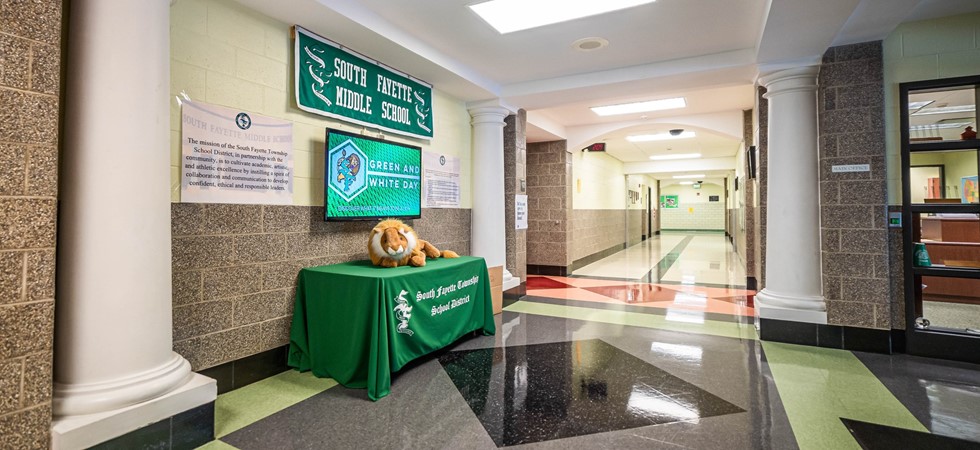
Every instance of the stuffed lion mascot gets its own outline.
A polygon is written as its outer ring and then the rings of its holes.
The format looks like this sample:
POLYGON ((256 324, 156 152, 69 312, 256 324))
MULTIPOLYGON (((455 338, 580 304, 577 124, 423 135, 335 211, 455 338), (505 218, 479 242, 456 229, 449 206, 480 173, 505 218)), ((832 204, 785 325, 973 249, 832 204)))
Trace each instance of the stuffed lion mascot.
POLYGON ((424 266, 427 258, 455 258, 460 255, 448 250, 441 251, 427 241, 418 238, 416 233, 411 227, 396 219, 388 219, 381 222, 372 229, 368 244, 368 253, 373 264, 382 267, 395 267, 407 265, 418 267, 424 266))

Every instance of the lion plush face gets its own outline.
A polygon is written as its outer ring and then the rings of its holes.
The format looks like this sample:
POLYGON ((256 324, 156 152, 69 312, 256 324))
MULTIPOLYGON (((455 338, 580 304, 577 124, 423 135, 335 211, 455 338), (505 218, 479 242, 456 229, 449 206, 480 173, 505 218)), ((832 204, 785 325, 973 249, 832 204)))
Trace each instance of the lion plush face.
POLYGON ((411 227, 396 219, 386 219, 373 228, 368 243, 368 252, 372 262, 375 266, 394 267, 409 265, 420 267, 426 265, 426 258, 455 258, 459 255, 449 250, 441 251, 431 244, 419 238, 411 227))
POLYGON ((384 256, 392 259, 399 260, 411 254, 418 244, 418 240, 415 231, 410 227, 399 221, 384 221, 372 230, 371 243, 371 249, 375 254, 384 256))

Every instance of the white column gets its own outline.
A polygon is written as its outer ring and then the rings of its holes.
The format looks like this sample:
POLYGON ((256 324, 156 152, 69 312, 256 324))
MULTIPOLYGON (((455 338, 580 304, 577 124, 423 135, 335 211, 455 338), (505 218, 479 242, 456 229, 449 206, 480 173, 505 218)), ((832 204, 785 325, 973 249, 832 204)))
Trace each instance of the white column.
POLYGON ((827 323, 826 303, 822 293, 822 278, 820 234, 820 204, 818 168, 817 100, 816 95, 819 66, 809 66, 776 72, 760 79, 760 84, 768 90, 765 96, 768 100, 768 184, 765 288, 756 296, 755 303, 761 317, 815 323, 827 323))
POLYGON ((86 447, 215 399, 214 381, 191 373, 188 361, 172 351, 169 89, 169 1, 89 0, 73 3, 70 13, 65 102, 65 125, 61 175, 57 283, 53 445, 58 448, 86 447))
POLYGON ((469 109, 472 120, 473 159, 472 164, 472 193, 473 191, 471 253, 486 259, 488 267, 503 266, 504 290, 520 283, 513 283, 514 278, 506 268, 505 212, 504 191, 504 145, 503 130, 505 126, 505 118, 511 113, 508 109, 498 104, 483 104, 469 109))

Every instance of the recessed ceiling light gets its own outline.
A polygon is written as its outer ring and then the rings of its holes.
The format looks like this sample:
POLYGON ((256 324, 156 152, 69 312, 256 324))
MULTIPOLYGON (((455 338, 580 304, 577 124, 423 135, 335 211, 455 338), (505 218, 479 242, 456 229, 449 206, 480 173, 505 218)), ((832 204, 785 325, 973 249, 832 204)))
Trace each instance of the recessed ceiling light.
POLYGON ((666 140, 679 139, 692 138, 696 137, 696 133, 692 131, 685 131, 674 136, 672 133, 663 133, 643 135, 635 135, 627 136, 625 140, 632 142, 640 142, 653 141, 666 140))
POLYGON ((586 37, 588 38, 579 39, 572 43, 572 47, 579 51, 588 52, 594 51, 606 47, 610 43, 606 39, 599 37, 586 37))
POLYGON ((592 107, 593 112, 600 116, 604 116, 664 110, 682 108, 686 107, 686 100, 682 97, 674 98, 614 105, 592 107))
POLYGON ((699 178, 703 178, 706 176, 703 174, 693 174, 691 175, 675 175, 671 178, 676 179, 688 179, 699 178))
POLYGON ((592 16, 654 2, 654 0, 614 0, 592 1, 540 0, 530 2, 526 0, 493 0, 468 6, 477 14, 502 34, 558 23, 584 17, 592 16))
POLYGON ((691 159, 700 158, 702 154, 698 153, 690 153, 686 154, 676 154, 654 155, 649 157, 650 160, 670 160, 691 159))

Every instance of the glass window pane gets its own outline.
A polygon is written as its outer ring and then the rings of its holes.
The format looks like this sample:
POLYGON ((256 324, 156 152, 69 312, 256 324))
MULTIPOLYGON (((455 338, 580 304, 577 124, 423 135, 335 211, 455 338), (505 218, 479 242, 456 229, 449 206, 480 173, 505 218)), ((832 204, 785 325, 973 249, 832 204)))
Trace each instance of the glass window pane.
POLYGON ((915 204, 928 203, 980 203, 978 196, 978 163, 976 150, 959 150, 955 151, 942 151, 914 152, 910 154, 910 183, 911 203, 915 204))
POLYGON ((969 125, 975 132, 977 128, 975 89, 971 86, 962 88, 911 92, 909 96, 909 137, 911 142, 931 142, 960 140, 962 134, 969 125))
POLYGON ((938 328, 967 333, 971 330, 980 333, 980 279, 974 279, 922 276, 921 280, 922 288, 922 317, 928 320, 932 329, 938 328))
POLYGON ((915 220, 919 220, 918 227, 914 232, 917 236, 916 243, 923 245, 926 252, 924 255, 919 254, 922 248, 917 249, 913 257, 914 265, 919 266, 952 267, 965 267, 980 268, 980 214, 938 214, 916 214, 915 220))

